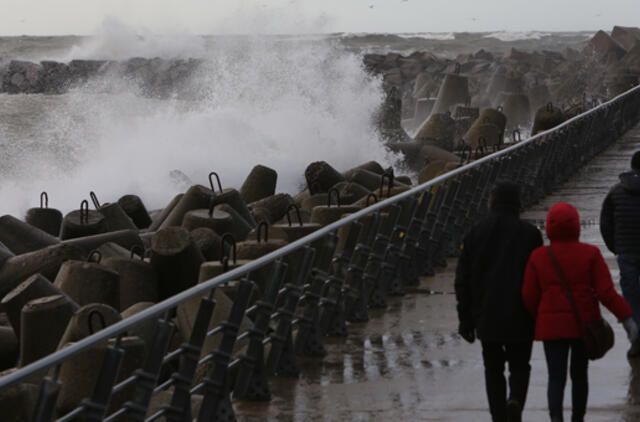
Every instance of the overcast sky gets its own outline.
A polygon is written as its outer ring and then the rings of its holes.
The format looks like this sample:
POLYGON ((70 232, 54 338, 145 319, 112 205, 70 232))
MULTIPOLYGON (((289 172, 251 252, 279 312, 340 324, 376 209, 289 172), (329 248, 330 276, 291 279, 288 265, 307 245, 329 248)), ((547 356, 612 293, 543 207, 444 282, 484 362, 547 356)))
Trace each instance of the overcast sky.
POLYGON ((266 32, 271 33, 370 32, 448 32, 452 31, 537 30, 549 31, 611 29, 613 25, 640 26, 640 0, 398 0, 0 0, 0 35, 32 34, 36 35, 91 34, 100 28, 105 19, 116 19, 129 26, 155 32, 185 32, 199 34, 266 32))

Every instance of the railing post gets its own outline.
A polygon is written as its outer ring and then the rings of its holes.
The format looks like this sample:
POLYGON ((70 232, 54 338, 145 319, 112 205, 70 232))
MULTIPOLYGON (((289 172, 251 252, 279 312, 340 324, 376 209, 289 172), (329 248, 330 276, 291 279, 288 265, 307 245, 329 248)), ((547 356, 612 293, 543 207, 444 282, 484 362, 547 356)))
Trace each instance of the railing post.
POLYGON ((202 422, 218 421, 227 422, 232 422, 236 420, 230 398, 230 383, 228 366, 249 299, 254 284, 245 277, 240 281, 235 300, 234 300, 228 321, 221 323, 223 330, 223 337, 217 350, 212 351, 213 365, 209 373, 203 382, 205 391, 197 421, 202 422))
POLYGON ((90 422, 102 422, 105 416, 111 395, 113 386, 117 378, 124 355, 124 349, 120 348, 120 338, 119 336, 114 346, 109 345, 106 349, 102 365, 91 399, 83 401, 82 405, 84 408, 84 420, 90 422))
MULTIPOLYGON (((212 298, 202 297, 200 304, 192 330, 189 341, 181 345, 182 355, 181 363, 179 372, 172 375, 174 391, 170 405, 165 410, 167 422, 192 422, 191 409, 191 393, 190 391, 194 376, 197 369, 202 347, 206 338, 207 333, 210 322, 216 303, 212 298)), ((213 289, 210 294, 213 295, 213 289)))
POLYGON ((58 364, 55 369, 55 373, 53 377, 45 376, 41 383, 38 398, 34 410, 32 418, 32 422, 51 422, 55 416, 56 410, 55 406, 62 383, 57 380, 60 367, 58 364))
POLYGON ((373 308, 386 308, 387 304, 386 299, 386 287, 380 283, 380 273, 385 251, 392 235, 394 227, 400 212, 400 207, 394 204, 388 207, 386 216, 377 234, 363 274, 363 279, 369 300, 369 306, 373 308))
POLYGON ((348 291, 345 305, 347 314, 346 319, 350 322, 364 322, 368 321, 368 308, 370 289, 366 288, 363 275, 377 234, 380 227, 382 217, 378 211, 371 216, 371 220, 368 227, 366 239, 355 247, 351 262, 347 268, 347 272, 345 276, 345 281, 350 287, 348 291))
POLYGON ((139 369, 134 372, 136 379, 136 389, 132 400, 125 403, 124 407, 127 409, 125 420, 132 422, 144 422, 150 401, 152 397, 154 389, 157 383, 163 363, 163 359, 169 346, 174 330, 175 326, 172 322, 165 320, 160 320, 157 324, 154 339, 147 353, 147 357, 144 369, 139 369))
POLYGON ((256 309, 253 326, 249 331, 249 345, 245 354, 239 356, 239 366, 236 376, 236 381, 233 393, 234 399, 249 400, 269 400, 271 396, 268 383, 268 375, 264 363, 264 346, 263 341, 268 330, 272 312, 274 308, 280 285, 285 276, 288 265, 281 260, 277 260, 264 292, 262 299, 257 301, 255 305, 256 309))
POLYGON ((298 269, 298 273, 293 278, 294 284, 289 284, 285 285, 281 292, 284 297, 282 306, 273 317, 279 321, 274 332, 270 334, 271 344, 271 348, 265 364, 267 375, 292 376, 298 377, 298 369, 292 339, 292 324, 296 308, 302 291, 301 287, 306 279, 308 278, 315 255, 315 250, 309 246, 305 246, 301 264, 298 269))
POLYGON ((328 278, 328 271, 330 270, 331 262, 336 246, 337 235, 332 231, 324 239, 320 254, 316 258, 316 264, 311 273, 311 283, 305 286, 304 293, 301 299, 305 302, 303 314, 297 321, 298 329, 294 346, 297 356, 303 356, 322 357, 326 355, 324 344, 319 327, 319 304, 321 297, 324 284, 328 278))
POLYGON ((345 315, 343 290, 344 288, 344 276, 347 266, 350 261, 358 239, 363 224, 355 221, 350 224, 344 248, 341 254, 333 258, 331 271, 324 285, 324 293, 320 303, 322 311, 319 322, 319 328, 321 335, 340 336, 346 336, 347 332, 345 315))

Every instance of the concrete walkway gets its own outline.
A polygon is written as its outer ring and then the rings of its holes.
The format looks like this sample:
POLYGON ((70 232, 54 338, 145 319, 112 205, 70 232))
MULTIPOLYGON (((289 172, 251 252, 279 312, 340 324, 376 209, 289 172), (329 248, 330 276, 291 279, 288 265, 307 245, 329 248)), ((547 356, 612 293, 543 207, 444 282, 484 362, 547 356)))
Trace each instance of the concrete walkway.
MULTIPOLYGON (((471 421, 475 422, 490 421, 485 394, 481 349, 478 341, 470 346, 457 335, 457 320, 453 290, 453 274, 456 264, 455 259, 450 259, 448 267, 433 277, 422 279, 421 286, 404 297, 391 299, 389 308, 384 312, 372 312, 371 319, 367 324, 351 325, 348 338, 331 340, 328 345, 329 355, 323 360, 305 361, 299 380, 275 379, 271 382, 273 399, 267 403, 238 402, 234 404, 239 421, 471 421)), ((601 248, 616 280, 619 275, 613 254, 607 251, 599 234, 598 221, 600 206, 610 186, 617 182, 617 175, 628 168, 632 153, 640 148, 640 125, 594 160, 552 195, 524 215, 527 219, 544 220, 549 207, 560 201, 570 202, 578 208, 584 223, 581 240, 596 244, 601 248)), ((607 310, 603 313, 615 329, 616 345, 604 358, 590 364, 590 391, 587 421, 640 421, 640 358, 634 369, 625 356, 628 345, 624 331, 607 310)), ((523 421, 548 421, 546 398, 547 375, 542 344, 536 343, 533 350, 531 383, 523 421)), ((569 382, 565 395, 565 407, 570 407, 570 387, 569 382)), ((565 419, 570 421, 570 413, 567 409, 565 419)))

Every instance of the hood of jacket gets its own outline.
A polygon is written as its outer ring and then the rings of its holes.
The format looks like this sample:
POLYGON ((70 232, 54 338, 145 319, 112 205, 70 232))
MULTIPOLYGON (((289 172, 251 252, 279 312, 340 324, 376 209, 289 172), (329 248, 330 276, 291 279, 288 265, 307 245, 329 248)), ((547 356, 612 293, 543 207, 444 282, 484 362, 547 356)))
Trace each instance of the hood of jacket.
POLYGON ((567 203, 556 203, 549 211, 547 215, 546 226, 546 231, 548 238, 552 241, 576 241, 579 239, 580 231, 580 222, 577 210, 571 205, 567 203))
POLYGON ((640 194, 640 171, 635 170, 623 173, 619 176, 622 187, 627 191, 633 194, 640 194))
POLYGON ((495 213, 504 213, 516 215, 519 215, 521 205, 520 200, 520 189, 518 185, 511 182, 504 181, 496 184, 492 189, 489 200, 489 210, 495 213))

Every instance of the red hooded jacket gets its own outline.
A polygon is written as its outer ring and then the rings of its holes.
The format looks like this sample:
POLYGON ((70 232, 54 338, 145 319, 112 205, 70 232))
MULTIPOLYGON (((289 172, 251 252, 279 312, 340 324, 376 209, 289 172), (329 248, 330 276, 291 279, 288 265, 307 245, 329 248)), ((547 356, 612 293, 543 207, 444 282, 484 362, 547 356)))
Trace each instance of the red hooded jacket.
MULTIPOLYGON (((566 203, 558 203, 552 207, 547 216, 546 231, 556 257, 561 267, 580 314, 582 320, 586 325, 600 317, 598 301, 610 310, 620 321, 632 315, 631 306, 615 291, 609 270, 598 248, 592 245, 579 242, 580 226, 578 213, 574 207, 566 203)), ((562 288, 562 282, 552 261, 547 246, 542 246, 533 251, 526 266, 523 288, 523 302, 528 311, 536 318, 535 339, 544 341, 549 340, 581 338, 581 332, 570 303, 562 288)))

